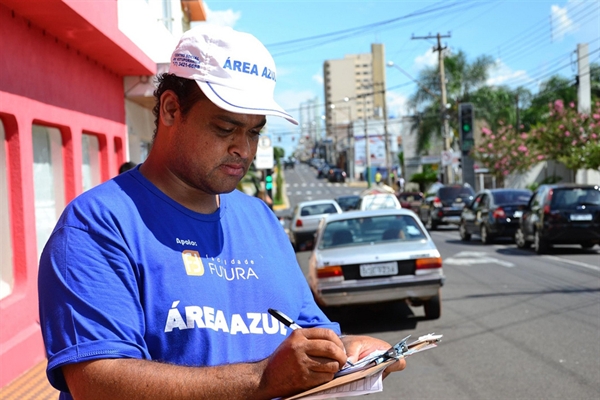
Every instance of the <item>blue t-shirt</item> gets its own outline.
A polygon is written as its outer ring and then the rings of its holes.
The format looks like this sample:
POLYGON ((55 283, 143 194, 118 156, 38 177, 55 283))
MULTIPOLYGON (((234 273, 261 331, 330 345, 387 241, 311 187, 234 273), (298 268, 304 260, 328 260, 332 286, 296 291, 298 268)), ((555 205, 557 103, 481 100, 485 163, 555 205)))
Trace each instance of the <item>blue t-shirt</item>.
MULTIPOLYGON (((340 333, 338 324, 330 322, 315 303, 288 239, 279 221, 263 201, 237 191, 220 196, 220 208, 213 214, 200 214, 186 208, 169 198, 145 178, 136 168, 83 193, 68 205, 59 220, 42 254, 39 275, 40 321, 48 358, 48 377, 53 386, 65 392, 67 388, 60 367, 66 364, 105 358, 132 358, 154 360, 189 366, 207 366, 256 361, 269 357, 290 331, 267 312, 268 308, 279 309, 305 327, 326 327, 340 333)), ((71 398, 63 393, 62 398, 71 398)))

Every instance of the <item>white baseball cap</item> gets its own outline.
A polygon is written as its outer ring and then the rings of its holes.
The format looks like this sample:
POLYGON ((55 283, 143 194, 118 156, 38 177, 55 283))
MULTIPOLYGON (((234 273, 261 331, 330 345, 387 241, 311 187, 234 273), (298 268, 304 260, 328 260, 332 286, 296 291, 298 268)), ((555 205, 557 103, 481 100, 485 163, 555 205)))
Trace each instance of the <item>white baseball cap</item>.
POLYGON ((261 115, 270 115, 282 117, 297 125, 297 121, 274 101, 273 97, 276 81, 276 70, 273 58, 263 44, 253 35, 236 31, 229 27, 223 27, 207 24, 201 24, 184 33, 172 55, 168 72, 180 77, 195 80, 205 95, 218 107, 234 113, 261 115))

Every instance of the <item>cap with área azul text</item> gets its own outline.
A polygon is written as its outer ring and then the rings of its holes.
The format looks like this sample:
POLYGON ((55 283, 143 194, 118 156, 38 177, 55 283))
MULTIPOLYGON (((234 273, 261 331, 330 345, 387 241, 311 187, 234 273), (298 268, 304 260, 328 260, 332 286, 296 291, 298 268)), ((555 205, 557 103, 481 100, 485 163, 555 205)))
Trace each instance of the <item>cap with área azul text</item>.
POLYGON ((275 102, 273 97, 276 81, 276 70, 274 61, 268 50, 257 38, 250 34, 236 31, 231 28, 207 24, 201 24, 184 33, 172 55, 168 72, 180 77, 195 80, 203 92, 214 104, 223 109, 234 113, 279 116, 297 125, 298 123, 294 118, 275 102))

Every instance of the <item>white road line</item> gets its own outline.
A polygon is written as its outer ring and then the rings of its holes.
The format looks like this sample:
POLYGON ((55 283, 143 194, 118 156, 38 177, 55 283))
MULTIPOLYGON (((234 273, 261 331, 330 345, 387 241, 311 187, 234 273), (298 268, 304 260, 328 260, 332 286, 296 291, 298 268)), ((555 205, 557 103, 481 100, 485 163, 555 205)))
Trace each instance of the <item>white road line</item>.
POLYGON ((577 261, 567 259, 554 256, 544 255, 542 257, 556 261, 563 262, 569 264, 575 265, 586 268, 596 271, 600 271, 600 267, 585 263, 577 261))
POLYGON ((500 265, 504 267, 510 268, 515 267, 514 263, 506 261, 496 258, 488 256, 488 254, 484 252, 470 251, 462 251, 447 259, 443 260, 443 264, 456 265, 467 265, 484 264, 491 263, 500 265))

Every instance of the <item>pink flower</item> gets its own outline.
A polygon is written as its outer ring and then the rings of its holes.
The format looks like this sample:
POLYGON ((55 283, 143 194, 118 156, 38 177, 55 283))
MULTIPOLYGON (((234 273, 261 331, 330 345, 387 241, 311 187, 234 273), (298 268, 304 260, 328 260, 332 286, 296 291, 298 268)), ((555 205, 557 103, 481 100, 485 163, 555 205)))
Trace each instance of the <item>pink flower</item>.
POLYGON ((576 146, 577 144, 577 140, 573 140, 571 143, 572 146, 576 146))
POLYGON ((571 108, 574 108, 575 106, 574 102, 570 102, 569 105, 571 108))
POLYGON ((492 143, 488 143, 488 146, 486 146, 490 149, 493 149, 493 144, 492 143))
POLYGON ((600 120, 600 114, 596 113, 594 115, 593 113, 593 118, 597 120, 600 120))
POLYGON ((538 155, 537 158, 537 160, 541 161, 542 160, 546 157, 543 155, 538 155))
POLYGON ((570 132, 569 131, 565 131, 565 136, 568 137, 570 136, 570 132))
POLYGON ((495 135, 491 135, 490 139, 491 138, 493 140, 497 139, 496 138, 496 136, 495 135))
POLYGON ((520 135, 521 139, 526 140, 528 136, 526 133, 523 133, 520 135))
POLYGON ((505 170, 502 172, 504 176, 507 176, 509 173, 509 171, 505 170))
POLYGON ((557 112, 562 113, 564 109, 564 104, 563 100, 556 100, 554 103, 554 107, 557 112))
POLYGON ((487 135, 491 134, 491 130, 485 127, 481 129, 483 134, 486 135, 487 135))
POLYGON ((590 135, 592 139, 597 139, 598 137, 596 133, 593 133, 590 135))
POLYGON ((522 152, 526 152, 528 150, 526 146, 524 145, 520 145, 518 148, 518 150, 522 152))

